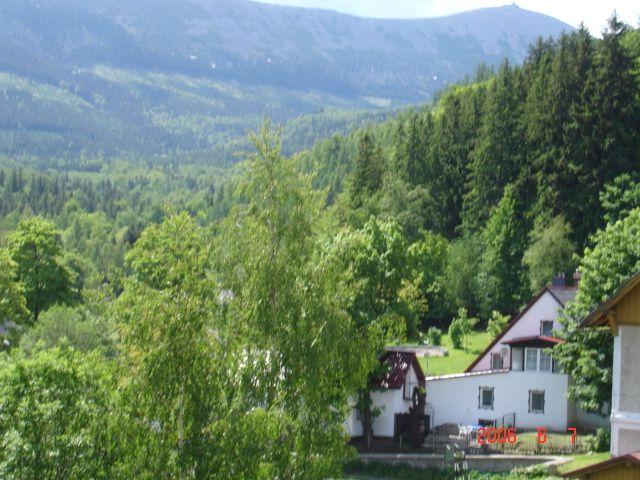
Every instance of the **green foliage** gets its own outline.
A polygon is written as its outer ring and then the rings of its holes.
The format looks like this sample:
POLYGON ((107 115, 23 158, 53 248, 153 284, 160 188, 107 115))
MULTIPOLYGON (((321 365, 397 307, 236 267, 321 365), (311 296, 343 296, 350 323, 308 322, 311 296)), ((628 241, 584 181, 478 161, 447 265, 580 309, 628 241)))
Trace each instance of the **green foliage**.
POLYGON ((640 209, 635 209, 625 218, 599 231, 592 237, 593 247, 586 249, 579 267, 582 276, 580 286, 575 301, 568 305, 564 313, 562 335, 567 341, 554 349, 554 354, 562 364, 566 372, 572 375, 574 382, 569 389, 569 397, 583 408, 590 411, 599 412, 605 402, 610 401, 613 340, 608 329, 587 329, 579 328, 580 321, 584 319, 589 312, 615 292, 623 282, 640 270, 640 209))
POLYGON ((537 219, 533 229, 529 234, 529 245, 523 256, 522 262, 528 271, 531 290, 535 292, 545 285, 555 275, 559 273, 571 273, 575 267, 574 255, 576 250, 571 238, 572 231, 570 225, 564 220, 563 216, 558 216, 545 223, 541 218, 537 219))
POLYGON ((111 366, 97 354, 83 354, 65 346, 49 350, 37 351, 27 357, 19 351, 9 357, 0 359, 0 474, 6 480, 78 478, 110 479, 118 444, 115 438, 110 435, 110 424, 112 397, 115 390, 111 366))
POLYGON ((427 314, 423 319, 423 324, 435 320, 448 319, 453 311, 453 307, 450 294, 447 290, 447 281, 446 277, 449 264, 451 245, 443 236, 427 232, 409 247, 408 254, 410 266, 415 283, 420 292, 420 296, 425 299, 428 306, 427 314))
POLYGON ((593 438, 593 444, 591 450, 597 452, 606 452, 610 451, 611 443, 611 429, 606 427, 601 427, 596 430, 596 434, 593 438))
POLYGON ((492 339, 497 337, 506 327, 508 325, 510 318, 508 315, 504 315, 499 312, 494 310, 491 315, 491 317, 488 321, 487 326, 487 332, 492 339))
POLYGON ((469 166, 470 188, 465 196, 464 215, 465 228, 470 231, 477 231, 489 217, 492 206, 496 205, 503 196, 502 192, 508 184, 515 182, 522 171, 524 156, 521 131, 522 99, 525 95, 521 70, 512 68, 506 61, 501 67, 487 94, 482 121, 478 135, 478 142, 472 153, 472 159, 469 166))
POLYGON ((146 467, 145 475, 180 478, 188 472, 195 472, 195 477, 200 478, 213 467, 201 453, 211 446, 212 440, 206 430, 211 421, 212 404, 222 386, 214 380, 223 366, 214 354, 215 339, 210 331, 216 308, 212 295, 203 293, 215 291, 215 283, 209 278, 210 264, 202 230, 185 213, 167 218, 161 225, 146 230, 127 257, 132 273, 125 283, 125 288, 117 303, 117 312, 125 366, 128 373, 126 397, 128 422, 142 431, 135 432, 149 443, 149 459, 143 464, 138 456, 143 452, 135 452, 126 459, 132 463, 130 469, 146 467), (151 419, 157 427, 156 435, 145 423, 151 419))
POLYGON ((361 230, 340 232, 336 237, 333 248, 333 254, 348 274, 347 281, 351 286, 351 298, 349 310, 357 325, 369 325, 383 319, 397 318, 403 324, 401 329, 411 336, 415 335, 416 331, 415 303, 411 299, 403 298, 402 291, 412 280, 412 273, 410 267, 410 254, 406 240, 400 227, 396 222, 384 222, 371 218, 361 230))
POLYGON ((480 264, 477 280, 479 293, 483 300, 481 305, 484 315, 488 316, 493 309, 505 312, 515 312, 527 295, 524 276, 521 268, 521 264, 526 245, 527 225, 523 220, 522 205, 515 187, 509 185, 505 190, 503 198, 491 214, 483 233, 483 242, 485 247, 480 264))
MULTIPOLYGON (((376 358, 368 353, 369 345, 357 333, 354 321, 346 314, 346 293, 337 266, 322 254, 317 222, 323 199, 309 188, 309 178, 300 176, 295 162, 282 157, 279 142, 265 125, 253 138, 257 152, 248 159, 240 193, 246 202, 233 209, 216 240, 216 263, 219 267, 221 287, 233 294, 224 314, 219 333, 234 374, 233 388, 222 382, 229 407, 229 421, 233 422, 256 409, 263 409, 274 429, 258 435, 265 443, 257 446, 255 437, 245 436, 246 444, 233 446, 243 459, 243 452, 264 452, 259 465, 258 478, 291 477, 322 479, 337 475, 345 456, 343 423, 347 408, 347 396, 367 382, 369 369, 376 358), (273 441, 279 430, 287 433, 282 443, 290 448, 281 449, 273 441)), ((256 424, 254 429, 272 428, 256 424)), ((226 462, 224 454, 219 460, 226 462)))
POLYGON ((0 323, 5 325, 9 322, 13 323, 17 325, 25 322, 28 318, 28 313, 22 284, 16 282, 17 272, 17 266, 4 249, 0 249, 0 323))
POLYGON ((478 322, 478 319, 473 317, 469 317, 466 309, 461 307, 458 311, 457 317, 452 321, 449 327, 448 334, 455 349, 467 349, 468 345, 467 340, 468 336, 472 333, 473 329, 478 322))
POLYGON ((640 208, 640 183, 630 174, 624 174, 617 177, 610 183, 605 185, 604 189, 600 194, 600 202, 605 213, 604 216, 605 221, 609 224, 613 223, 626 217, 634 208, 640 208))
POLYGON ((436 327, 430 327, 427 332, 427 338, 430 345, 439 346, 442 344, 442 340, 443 332, 442 330, 436 327))
POLYGON ((371 195, 381 189, 385 167, 384 159, 380 147, 376 145, 374 140, 369 132, 365 132, 359 140, 357 151, 354 160, 354 170, 352 176, 350 192, 351 203, 355 207, 361 206, 363 202, 363 198, 371 195))
MULTIPOLYGON (((422 480, 426 478, 432 480, 455 480, 460 475, 449 469, 424 469, 411 466, 407 464, 390 464, 376 461, 364 462, 360 460, 351 460, 345 467, 345 472, 347 475, 351 474, 358 475, 358 478, 365 476, 369 478, 413 480, 422 480)), ((472 470, 468 472, 468 476, 469 480, 523 480, 538 479, 552 480, 557 477, 550 477, 547 468, 520 468, 508 473, 484 473, 472 470)))
MULTIPOLYGON (((449 325, 449 332, 448 330, 449 337, 454 348, 461 350, 464 345, 464 327, 462 323, 455 317, 449 325)), ((461 308, 460 310, 465 312, 466 315, 466 310, 461 308)))
POLYGON ((32 352, 41 348, 51 348, 63 345, 68 345, 81 352, 89 352, 93 350, 101 349, 106 352, 113 352, 113 326, 108 322, 91 314, 80 307, 73 307, 62 305, 56 305, 41 314, 39 321, 23 335, 20 341, 20 348, 26 352, 32 352))
POLYGON ((17 280, 23 284, 27 308, 31 311, 32 321, 37 321, 40 313, 55 303, 64 303, 71 300, 71 280, 69 271, 61 264, 60 257, 62 250, 62 245, 59 233, 55 228, 53 224, 40 217, 33 217, 20 223, 17 230, 8 238, 8 249, 13 261, 17 264, 17 280))
POLYGON ((445 289, 453 300, 455 306, 477 311, 480 302, 477 288, 476 279, 479 273, 480 263, 483 253, 483 245, 480 237, 467 235, 453 242, 451 246, 449 261, 446 271, 446 285, 445 289))

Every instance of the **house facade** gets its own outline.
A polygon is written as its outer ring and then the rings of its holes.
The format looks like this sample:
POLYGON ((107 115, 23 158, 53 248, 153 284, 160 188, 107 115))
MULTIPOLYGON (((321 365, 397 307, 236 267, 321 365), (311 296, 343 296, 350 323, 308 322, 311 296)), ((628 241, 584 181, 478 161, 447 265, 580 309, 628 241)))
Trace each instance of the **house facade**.
POLYGON ((549 286, 543 288, 472 363, 462 374, 426 377, 426 399, 433 426, 444 424, 474 425, 507 425, 525 429, 546 428, 550 431, 566 432, 568 427, 575 426, 584 429, 593 429, 607 423, 606 417, 584 413, 567 400, 567 391, 572 379, 561 370, 552 357, 549 351, 562 341, 554 336, 554 332, 562 328, 558 319, 566 303, 574 298, 577 290, 575 286, 568 285, 564 278, 558 278, 549 286))
MULTIPOLYGON (((395 351, 391 349, 386 352, 381 359, 382 363, 387 366, 387 371, 382 378, 374 380, 377 387, 372 394, 372 408, 379 411, 373 422, 373 434, 377 437, 395 437, 399 432, 401 420, 399 416, 408 415, 413 403, 413 393, 415 388, 425 387, 425 376, 415 353, 408 351, 399 350, 395 351)), ((345 425, 351 437, 357 437, 362 436, 363 432, 360 414, 354 402, 351 412, 346 420, 345 425)))

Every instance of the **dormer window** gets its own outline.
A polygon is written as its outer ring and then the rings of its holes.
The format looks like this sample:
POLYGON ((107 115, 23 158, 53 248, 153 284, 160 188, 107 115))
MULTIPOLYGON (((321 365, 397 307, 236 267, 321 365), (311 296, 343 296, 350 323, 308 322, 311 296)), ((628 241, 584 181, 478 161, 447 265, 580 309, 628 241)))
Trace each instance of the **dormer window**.
POLYGON ((542 320, 540 323, 540 334, 541 336, 552 337, 553 335, 553 324, 554 322, 550 320, 542 320))

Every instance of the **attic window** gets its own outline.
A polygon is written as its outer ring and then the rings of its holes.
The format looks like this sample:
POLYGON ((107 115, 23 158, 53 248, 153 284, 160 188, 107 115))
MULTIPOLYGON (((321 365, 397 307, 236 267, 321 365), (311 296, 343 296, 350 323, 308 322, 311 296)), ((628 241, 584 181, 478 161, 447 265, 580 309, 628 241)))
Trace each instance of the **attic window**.
POLYGON ((542 320, 540 323, 540 335, 542 336, 551 337, 553 334, 553 321, 549 320, 542 320))
POLYGON ((494 398, 494 387, 479 387, 479 409, 488 409, 493 410, 494 398))

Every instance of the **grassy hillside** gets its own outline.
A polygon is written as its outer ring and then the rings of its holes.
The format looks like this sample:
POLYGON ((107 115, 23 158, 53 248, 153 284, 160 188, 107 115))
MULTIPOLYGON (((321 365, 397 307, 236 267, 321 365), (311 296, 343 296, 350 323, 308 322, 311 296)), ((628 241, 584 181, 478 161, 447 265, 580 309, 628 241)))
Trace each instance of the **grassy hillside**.
POLYGON ((448 349, 449 355, 445 357, 424 357, 420 359, 421 366, 427 376, 450 374, 459 373, 463 372, 484 349, 490 343, 491 339, 488 333, 484 332, 476 332, 468 337, 468 350, 464 350, 454 349, 448 334, 443 336, 442 346, 448 349))

